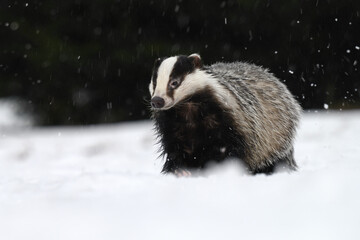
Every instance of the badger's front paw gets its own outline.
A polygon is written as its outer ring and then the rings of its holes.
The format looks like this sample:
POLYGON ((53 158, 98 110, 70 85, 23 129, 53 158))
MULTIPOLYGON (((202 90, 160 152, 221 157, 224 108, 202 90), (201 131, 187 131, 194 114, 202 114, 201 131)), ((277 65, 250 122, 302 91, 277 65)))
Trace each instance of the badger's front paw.
POLYGON ((179 168, 180 169, 176 169, 174 172, 174 174, 178 177, 189 177, 191 176, 191 172, 187 170, 179 168))

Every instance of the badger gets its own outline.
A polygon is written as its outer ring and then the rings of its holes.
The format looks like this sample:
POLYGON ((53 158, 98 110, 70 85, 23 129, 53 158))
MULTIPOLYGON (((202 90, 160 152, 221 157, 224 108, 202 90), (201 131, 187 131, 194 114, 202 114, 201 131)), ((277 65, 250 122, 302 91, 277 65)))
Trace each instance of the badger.
POLYGON ((208 166, 210 162, 221 162, 230 157, 241 160, 247 167, 249 172, 254 174, 259 173, 271 174, 276 166, 281 163, 291 170, 297 170, 297 165, 294 159, 294 150, 293 143, 301 112, 300 106, 284 84, 265 68, 256 65, 243 62, 224 63, 219 62, 209 66, 203 65, 199 54, 192 54, 188 56, 182 55, 156 59, 153 69, 149 89, 151 97, 151 114, 159 142, 161 155, 165 157, 165 162, 162 169, 162 173, 173 173, 177 175, 191 175, 191 171, 203 169, 208 166))

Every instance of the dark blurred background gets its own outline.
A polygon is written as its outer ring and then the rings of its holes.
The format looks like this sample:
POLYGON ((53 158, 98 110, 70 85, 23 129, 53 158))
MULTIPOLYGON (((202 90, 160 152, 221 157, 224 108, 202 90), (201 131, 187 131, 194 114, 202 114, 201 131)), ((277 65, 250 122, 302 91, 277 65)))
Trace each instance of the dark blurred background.
POLYGON ((200 53, 205 64, 210 64, 219 61, 245 61, 255 63, 270 69, 276 76, 283 80, 305 109, 347 109, 360 107, 360 76, 359 72, 360 56, 360 0, 325 0, 289 1, 269 0, 262 1, 250 0, 209 1, 187 0, 149 1, 109 0, 4 1, 0 2, 0 98, 10 98, 20 100, 25 110, 35 115, 39 125, 82 124, 104 123, 150 118, 146 102, 152 66, 155 58, 180 54, 200 53))

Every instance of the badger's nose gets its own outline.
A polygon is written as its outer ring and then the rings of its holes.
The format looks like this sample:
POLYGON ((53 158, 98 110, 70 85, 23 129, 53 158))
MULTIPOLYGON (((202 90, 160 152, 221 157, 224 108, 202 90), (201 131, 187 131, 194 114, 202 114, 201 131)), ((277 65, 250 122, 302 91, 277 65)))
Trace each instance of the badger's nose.
POLYGON ((162 108, 164 106, 165 102, 163 98, 155 96, 155 98, 154 96, 151 100, 151 106, 154 108, 162 108))

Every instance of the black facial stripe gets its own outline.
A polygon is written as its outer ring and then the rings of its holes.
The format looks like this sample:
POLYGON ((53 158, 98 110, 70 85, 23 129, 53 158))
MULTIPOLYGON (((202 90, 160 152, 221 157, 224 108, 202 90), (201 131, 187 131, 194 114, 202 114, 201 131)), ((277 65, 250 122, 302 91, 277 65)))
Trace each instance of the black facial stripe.
POLYGON ((195 70, 195 67, 191 61, 187 56, 178 56, 176 63, 175 63, 171 73, 170 76, 169 83, 167 87, 167 95, 172 98, 173 98, 174 92, 174 90, 180 86, 184 79, 186 75, 190 74, 191 73, 195 70), (176 88, 171 88, 169 85, 171 81, 171 80, 176 79, 180 82, 179 83, 176 88))
POLYGON ((170 78, 182 78, 182 79, 188 74, 194 71, 195 69, 195 68, 190 59, 186 56, 179 56, 174 66, 170 75, 170 78))
POLYGON ((158 58, 157 60, 156 58, 153 68, 152 76, 153 86, 153 90, 154 92, 157 84, 157 82, 158 70, 161 64, 166 58, 158 58))

